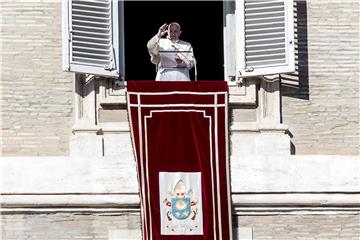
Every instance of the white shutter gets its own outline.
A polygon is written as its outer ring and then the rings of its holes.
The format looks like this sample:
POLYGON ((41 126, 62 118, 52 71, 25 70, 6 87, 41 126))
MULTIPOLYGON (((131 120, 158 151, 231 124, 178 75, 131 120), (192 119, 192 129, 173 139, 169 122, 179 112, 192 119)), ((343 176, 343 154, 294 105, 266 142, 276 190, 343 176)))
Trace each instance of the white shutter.
POLYGON ((294 53, 293 0, 236 0, 236 52, 237 56, 236 61, 237 74, 242 77, 276 74, 289 72, 293 72, 295 68, 294 53))
POLYGON ((65 0, 63 4, 63 60, 64 70, 68 71, 115 77, 123 76, 123 69, 120 69, 120 65, 123 66, 123 49, 120 50, 119 30, 123 30, 123 15, 121 10, 120 15, 118 11, 123 9, 122 2, 107 0, 65 0))

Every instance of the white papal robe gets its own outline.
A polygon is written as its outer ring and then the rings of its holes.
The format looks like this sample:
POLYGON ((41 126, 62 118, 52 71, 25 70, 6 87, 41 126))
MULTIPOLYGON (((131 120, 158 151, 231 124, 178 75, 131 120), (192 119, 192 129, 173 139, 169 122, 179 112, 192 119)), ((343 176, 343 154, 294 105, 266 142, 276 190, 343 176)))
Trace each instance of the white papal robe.
POLYGON ((190 81, 189 70, 193 67, 195 63, 195 59, 193 54, 193 50, 191 44, 185 41, 179 40, 173 41, 168 38, 159 38, 156 34, 153 38, 148 41, 147 46, 149 53, 151 57, 151 62, 157 65, 156 81, 190 81), (179 65, 166 65, 166 60, 161 53, 165 53, 173 53, 183 60, 183 64, 179 65))

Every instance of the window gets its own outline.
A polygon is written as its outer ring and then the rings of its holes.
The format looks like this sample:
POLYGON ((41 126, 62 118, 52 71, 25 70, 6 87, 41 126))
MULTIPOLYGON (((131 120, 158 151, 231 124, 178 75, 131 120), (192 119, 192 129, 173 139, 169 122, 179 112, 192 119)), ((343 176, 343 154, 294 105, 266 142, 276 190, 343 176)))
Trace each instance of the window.
POLYGON ((124 59, 123 34, 118 34, 123 32, 123 1, 99 0, 67 0, 62 2, 63 6, 63 67, 65 71, 84 73, 113 77, 120 77, 124 76, 124 59))
POLYGON ((236 66, 237 74, 242 77, 265 75, 292 72, 295 70, 294 54, 293 11, 293 1, 289 0, 236 0, 236 8, 235 13, 236 23, 236 66))

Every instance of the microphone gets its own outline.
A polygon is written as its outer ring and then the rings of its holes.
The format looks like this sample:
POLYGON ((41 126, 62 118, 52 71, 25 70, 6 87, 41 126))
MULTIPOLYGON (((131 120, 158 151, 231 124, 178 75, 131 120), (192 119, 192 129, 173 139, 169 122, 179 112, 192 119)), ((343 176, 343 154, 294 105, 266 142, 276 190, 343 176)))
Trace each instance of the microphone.
POLYGON ((181 58, 183 58, 187 60, 188 61, 185 61, 182 59, 185 63, 190 65, 191 67, 191 63, 194 67, 195 74, 194 79, 196 82, 197 80, 197 62, 194 56, 192 49, 190 50, 192 51, 187 51, 183 49, 179 46, 176 46, 174 43, 170 46, 172 47, 176 50, 180 52, 176 53, 179 54, 183 57, 181 58), (190 54, 191 59, 188 58, 188 54, 185 55, 183 52, 180 51, 190 52, 191 52, 191 56, 190 54))

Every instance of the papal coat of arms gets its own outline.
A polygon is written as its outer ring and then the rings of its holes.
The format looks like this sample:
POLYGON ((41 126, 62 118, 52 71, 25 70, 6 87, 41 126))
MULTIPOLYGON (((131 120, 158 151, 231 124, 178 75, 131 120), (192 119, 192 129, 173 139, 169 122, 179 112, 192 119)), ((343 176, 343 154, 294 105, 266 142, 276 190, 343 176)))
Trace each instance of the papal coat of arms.
POLYGON ((177 232, 180 231, 185 233, 194 231, 198 226, 196 219, 198 215, 198 200, 193 198, 193 189, 189 188, 184 184, 183 180, 180 179, 176 184, 174 188, 169 190, 167 196, 163 201, 163 204, 167 207, 166 214, 166 228, 173 232, 177 232))

